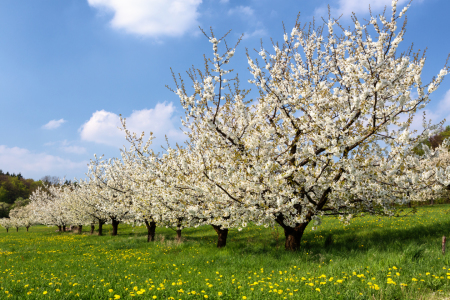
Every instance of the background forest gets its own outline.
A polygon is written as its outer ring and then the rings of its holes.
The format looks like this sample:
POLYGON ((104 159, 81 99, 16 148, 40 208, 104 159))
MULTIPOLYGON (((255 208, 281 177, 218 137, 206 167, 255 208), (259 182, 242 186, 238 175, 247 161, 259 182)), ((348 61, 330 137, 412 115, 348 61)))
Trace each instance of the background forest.
POLYGON ((16 174, 7 172, 5 174, 4 171, 0 169, 0 218, 7 217, 9 216, 9 211, 17 207, 23 206, 29 203, 28 197, 40 186, 43 186, 43 183, 54 184, 59 184, 60 180, 58 177, 48 175, 37 181, 30 179, 25 179, 21 173, 16 174))

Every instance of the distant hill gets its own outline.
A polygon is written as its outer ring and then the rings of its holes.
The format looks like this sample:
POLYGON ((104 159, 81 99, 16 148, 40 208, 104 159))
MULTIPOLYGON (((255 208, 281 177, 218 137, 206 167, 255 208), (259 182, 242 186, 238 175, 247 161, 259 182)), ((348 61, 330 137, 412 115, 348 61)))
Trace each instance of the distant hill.
MULTIPOLYGON (((42 180, 36 181, 32 179, 25 179, 20 173, 16 174, 7 172, 5 173, 0 169, 0 217, 7 217, 10 209, 14 208, 16 205, 22 205, 26 204, 29 197, 33 191, 37 189, 37 187, 42 186, 43 182, 42 180)), ((48 178, 52 177, 46 176, 48 178)))

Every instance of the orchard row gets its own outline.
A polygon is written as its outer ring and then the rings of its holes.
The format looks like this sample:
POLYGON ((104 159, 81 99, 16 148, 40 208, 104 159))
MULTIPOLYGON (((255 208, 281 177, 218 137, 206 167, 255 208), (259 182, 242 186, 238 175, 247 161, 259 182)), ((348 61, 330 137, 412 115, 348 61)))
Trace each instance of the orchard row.
POLYGON ((47 186, 33 193, 30 204, 10 220, 59 226, 98 224, 100 234, 103 223, 112 222, 114 235, 120 222, 147 224, 149 240, 153 239, 156 226, 174 226, 180 231, 185 227, 212 225, 218 234, 218 247, 225 246, 228 228, 244 228, 249 222, 266 226, 279 225, 284 229, 286 250, 298 250, 304 230, 311 221, 318 225, 322 216, 335 214, 347 223, 356 212, 391 215, 394 206, 430 199, 450 185, 449 140, 434 150, 424 145, 420 156, 413 151, 420 141, 434 134, 439 125, 424 125, 423 132, 412 134, 410 127, 415 114, 429 103, 431 93, 437 89, 448 71, 447 65, 426 85, 420 80, 426 58, 420 53, 397 53, 406 31, 406 7, 399 12, 395 0, 392 4, 392 14, 373 17, 364 24, 354 17, 354 28, 350 31, 343 28, 336 19, 328 19, 322 27, 304 26, 297 22, 290 33, 285 33, 283 44, 274 43, 272 52, 261 47, 258 60, 247 54, 253 91, 241 88, 239 79, 227 66, 234 56, 237 44, 231 48, 213 33, 208 37, 213 49, 213 55, 205 60, 204 70, 192 69, 187 72, 192 85, 188 86, 182 76, 174 76, 175 88, 171 90, 178 95, 185 114, 182 120, 187 141, 182 145, 170 146, 160 155, 151 149, 153 136, 146 140, 127 129, 126 120, 122 119, 123 130, 131 147, 121 150, 121 158, 107 159, 100 157, 91 161, 86 179, 71 185, 47 186), (403 26, 397 25, 404 18, 403 26))

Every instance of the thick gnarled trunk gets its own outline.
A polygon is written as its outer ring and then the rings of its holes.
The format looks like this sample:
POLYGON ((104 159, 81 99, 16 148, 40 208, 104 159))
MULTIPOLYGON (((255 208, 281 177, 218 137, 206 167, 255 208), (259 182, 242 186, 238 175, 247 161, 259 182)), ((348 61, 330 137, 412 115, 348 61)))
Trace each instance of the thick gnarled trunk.
POLYGON ((293 228, 294 227, 288 227, 286 226, 283 228, 284 230, 286 240, 285 241, 285 250, 292 251, 296 251, 300 248, 301 244, 301 239, 306 228, 309 223, 309 222, 305 223, 302 223, 293 228))
POLYGON ((148 233, 147 238, 147 242, 154 241, 155 238, 156 222, 151 221, 149 222, 146 220, 144 220, 145 224, 147 228, 148 233))
POLYGON ((78 228, 77 232, 79 233, 77 234, 81 234, 82 232, 82 226, 84 225, 79 225, 78 228))
POLYGON ((304 223, 296 224, 296 226, 295 227, 291 227, 284 224, 284 219, 282 215, 279 215, 276 219, 275 221, 284 229, 285 239, 285 250, 290 251, 298 251, 301 245, 301 240, 305 230, 309 223, 311 219, 311 215, 308 215, 305 222, 304 223))
POLYGON ((212 225, 212 226, 218 235, 217 248, 221 248, 226 246, 226 242, 228 233, 228 228, 222 229, 221 228, 221 227, 216 225, 212 225))
POLYGON ((103 235, 103 224, 106 222, 100 221, 99 222, 98 234, 99 236, 103 235))
POLYGON ((111 235, 114 236, 116 236, 118 233, 118 226, 120 222, 121 221, 116 220, 118 219, 112 218, 111 221, 112 219, 112 224, 113 230, 111 235))
POLYGON ((62 230, 62 226, 57 226, 58 228, 58 232, 61 232, 62 230))

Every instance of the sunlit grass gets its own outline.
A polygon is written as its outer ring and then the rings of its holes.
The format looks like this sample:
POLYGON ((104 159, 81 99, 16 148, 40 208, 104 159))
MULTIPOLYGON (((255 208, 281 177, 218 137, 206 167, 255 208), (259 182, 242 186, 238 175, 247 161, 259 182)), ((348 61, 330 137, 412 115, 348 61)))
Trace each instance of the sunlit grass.
MULTIPOLYGON (((410 214, 404 217, 381 218, 371 216, 357 217, 349 226, 345 226, 333 218, 326 218, 315 232, 309 228, 302 241, 302 249, 296 253, 284 252, 284 236, 280 227, 267 228, 251 226, 240 231, 231 230, 228 236, 227 246, 222 249, 215 248, 216 234, 212 228, 206 227, 183 230, 183 243, 177 243, 173 229, 157 228, 157 242, 146 243, 145 227, 119 226, 119 236, 90 236, 86 231, 81 235, 69 233, 56 233, 55 229, 42 226, 32 227, 28 233, 23 228, 18 232, 0 231, 0 299, 130 299, 134 297, 145 299, 383 299, 439 299, 450 293, 450 264, 448 255, 442 255, 441 248, 442 235, 450 234, 450 205, 439 205, 432 207, 420 207, 416 215, 410 214)), ((106 235, 111 228, 106 226, 106 235)))

